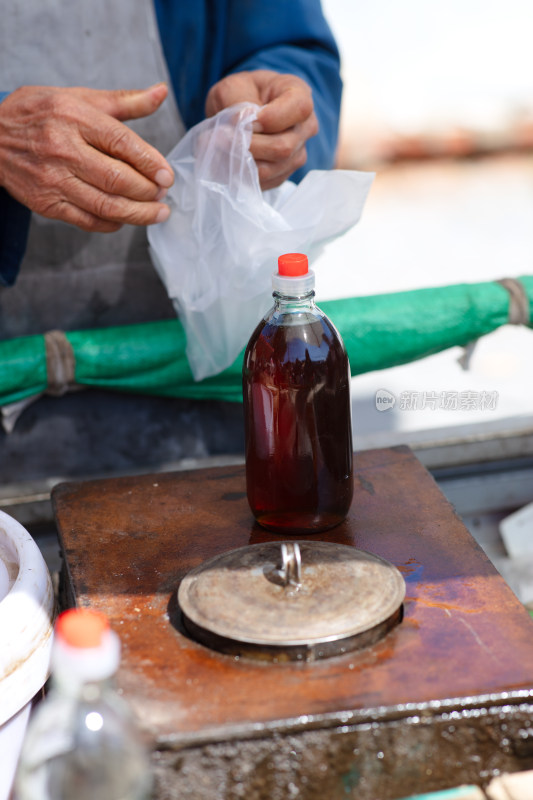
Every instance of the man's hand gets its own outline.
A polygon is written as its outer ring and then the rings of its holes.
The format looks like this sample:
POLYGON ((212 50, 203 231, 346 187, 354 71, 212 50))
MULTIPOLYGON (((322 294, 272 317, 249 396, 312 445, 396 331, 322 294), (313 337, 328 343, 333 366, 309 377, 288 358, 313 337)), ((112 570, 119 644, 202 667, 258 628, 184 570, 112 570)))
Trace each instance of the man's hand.
POLYGON ((277 187, 307 161, 306 141, 318 132, 318 124, 314 111, 311 89, 303 80, 294 75, 280 74, 266 69, 232 74, 213 85, 206 99, 206 116, 213 116, 221 110, 239 102, 249 101, 263 106, 254 125, 250 151, 256 161, 262 190, 277 187))
POLYGON ((160 202, 174 178, 171 168, 162 155, 126 126, 122 121, 146 116, 154 112, 167 96, 168 90, 163 83, 138 91, 104 91, 81 88, 65 88, 26 86, 15 90, 0 103, 0 184, 16 199, 39 214, 73 224, 87 231, 112 232, 125 223, 144 225, 163 221, 168 217, 169 207, 160 202))

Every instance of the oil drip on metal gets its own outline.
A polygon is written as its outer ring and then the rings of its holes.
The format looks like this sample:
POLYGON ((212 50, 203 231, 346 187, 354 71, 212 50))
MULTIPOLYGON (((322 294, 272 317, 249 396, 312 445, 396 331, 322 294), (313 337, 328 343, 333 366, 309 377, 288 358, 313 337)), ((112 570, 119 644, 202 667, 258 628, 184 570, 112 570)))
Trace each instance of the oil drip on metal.
POLYGON ((178 600, 186 630, 197 641, 220 652, 268 661, 312 661, 337 655, 375 643, 401 620, 405 588, 404 579, 396 567, 380 557, 354 547, 328 542, 300 540, 280 543, 272 542, 246 546, 215 556, 189 572, 178 588, 178 600))

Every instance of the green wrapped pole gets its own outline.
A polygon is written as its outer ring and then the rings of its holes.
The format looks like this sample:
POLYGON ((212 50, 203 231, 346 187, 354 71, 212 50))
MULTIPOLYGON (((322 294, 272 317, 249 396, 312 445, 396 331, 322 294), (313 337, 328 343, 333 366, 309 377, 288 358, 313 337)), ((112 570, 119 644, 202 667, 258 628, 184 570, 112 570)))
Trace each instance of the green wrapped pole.
MULTIPOLYGON (((340 330, 348 352, 352 375, 399 365, 428 356, 454 346, 464 345, 495 330, 509 321, 509 292, 496 281, 422 289, 391 294, 325 301, 318 304, 340 330)), ((199 399, 215 399, 240 402, 242 352, 232 366, 221 373, 198 382, 194 381, 185 353, 186 336, 178 319, 144 324, 66 333, 75 355, 75 380, 77 384, 133 393, 199 399)), ((32 336, 0 342, 0 405, 5 405, 45 391, 48 387, 44 336, 32 336)), ((530 320, 533 303, 533 276, 518 278, 529 300, 530 320)))
POLYGON ((45 342, 43 336, 32 336, 12 339, 0 342, 0 406, 39 394, 47 389, 47 370, 46 365, 45 342))
MULTIPOLYGON (((352 375, 392 367, 425 357, 455 346, 462 346, 495 330, 509 322, 509 292, 496 281, 424 289, 319 303, 320 308, 330 317, 341 333, 348 352, 352 375)), ((519 278, 529 301, 529 319, 533 321, 533 275, 519 278)))

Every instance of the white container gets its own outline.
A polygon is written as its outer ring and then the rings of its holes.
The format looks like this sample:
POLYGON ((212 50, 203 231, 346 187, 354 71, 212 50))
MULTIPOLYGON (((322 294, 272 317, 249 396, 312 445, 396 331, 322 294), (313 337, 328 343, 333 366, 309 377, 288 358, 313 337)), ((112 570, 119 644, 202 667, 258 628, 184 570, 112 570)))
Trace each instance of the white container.
POLYGON ((8 800, 33 698, 43 686, 49 674, 54 615, 54 594, 49 571, 38 547, 26 529, 10 516, 0 511, 0 757, 0 800, 8 800))

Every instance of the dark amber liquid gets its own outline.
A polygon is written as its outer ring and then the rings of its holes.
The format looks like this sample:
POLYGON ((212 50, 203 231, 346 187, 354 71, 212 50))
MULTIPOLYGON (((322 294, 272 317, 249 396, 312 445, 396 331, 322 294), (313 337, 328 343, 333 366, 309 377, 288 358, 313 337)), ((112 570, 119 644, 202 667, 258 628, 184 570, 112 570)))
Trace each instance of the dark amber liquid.
POLYGON ((274 319, 261 322, 252 337, 245 353, 243 372, 243 392, 245 417, 247 493, 250 506, 258 522, 268 529, 290 533, 323 531, 340 523, 347 516, 353 494, 351 414, 348 359, 343 345, 329 319, 314 314, 300 325, 278 325, 274 319))

